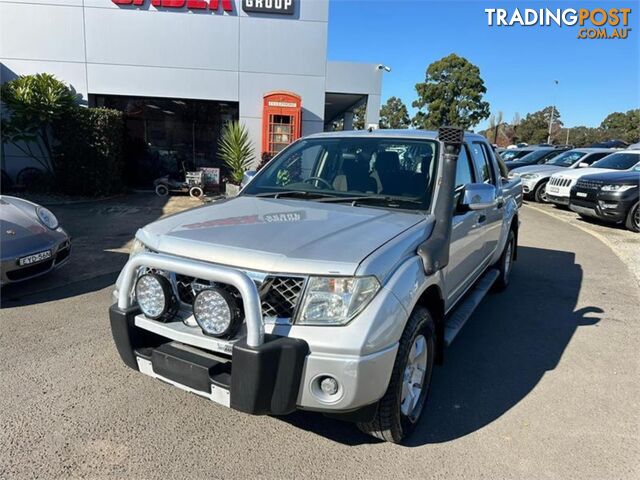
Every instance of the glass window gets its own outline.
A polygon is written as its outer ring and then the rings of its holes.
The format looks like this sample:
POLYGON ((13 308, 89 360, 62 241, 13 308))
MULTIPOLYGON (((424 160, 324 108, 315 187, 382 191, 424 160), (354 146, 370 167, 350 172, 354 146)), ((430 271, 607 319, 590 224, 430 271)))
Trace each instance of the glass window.
POLYGON ((467 152, 467 148, 464 144, 458 157, 456 175, 456 190, 460 189, 466 185, 474 182, 474 177, 467 152))
POLYGON ((625 170, 630 169, 640 161, 640 155, 631 153, 622 152, 618 152, 609 155, 602 159, 592 164, 592 167, 597 168, 605 168, 619 170, 625 170))
POLYGON ((534 151, 530 149, 526 150, 513 149, 509 149, 499 153, 504 161, 512 161, 522 157, 534 151))
POLYGON ((426 210, 430 205, 437 164, 437 142, 430 140, 418 140, 372 137, 331 137, 302 139, 274 158, 266 167, 261 170, 243 192, 248 195, 273 195, 284 192, 304 193, 304 199, 330 201, 330 197, 335 197, 334 201, 356 197, 360 201, 377 206, 426 210))
POLYGON ((223 125, 228 121, 238 119, 238 103, 145 97, 132 97, 108 95, 90 95, 90 101, 92 105, 120 110, 125 114, 125 136, 124 154, 126 165, 126 178, 128 185, 145 188, 152 186, 154 179, 167 175, 178 180, 183 180, 185 171, 205 167, 224 167, 217 155, 218 142, 223 125))
POLYGON ((494 183, 494 178, 493 170, 486 155, 486 153, 480 142, 472 142, 470 146, 471 148, 471 156, 477 172, 482 183, 494 183))
POLYGON ((575 164, 579 160, 587 154, 585 152, 575 151, 568 151, 558 155, 550 160, 547 164, 548 165, 558 166, 563 167, 570 167, 575 164))
POLYGON ((599 160, 611 154, 611 152, 598 152, 600 153, 595 153, 588 156, 582 160, 582 163, 586 163, 586 164, 590 165, 599 160))

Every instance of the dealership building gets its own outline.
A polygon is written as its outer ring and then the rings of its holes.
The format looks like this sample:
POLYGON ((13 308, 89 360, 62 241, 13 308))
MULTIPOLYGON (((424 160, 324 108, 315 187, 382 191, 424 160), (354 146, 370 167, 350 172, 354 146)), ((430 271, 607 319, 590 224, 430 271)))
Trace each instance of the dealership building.
MULTIPOLYGON (((366 105, 365 126, 378 124, 383 65, 327 61, 329 0, 0 0, 0 48, 1 78, 3 82, 24 74, 50 73, 74 88, 85 105, 119 109, 125 112, 128 162, 140 164, 140 185, 173 164, 185 163, 196 166, 221 166, 217 154, 217 144, 222 126, 229 120, 238 120, 246 126, 255 145, 256 159, 264 152, 275 153, 300 136, 336 128, 352 129, 354 109, 366 105)), ((12 178, 31 161, 9 146, 5 146, 3 167, 12 178)))

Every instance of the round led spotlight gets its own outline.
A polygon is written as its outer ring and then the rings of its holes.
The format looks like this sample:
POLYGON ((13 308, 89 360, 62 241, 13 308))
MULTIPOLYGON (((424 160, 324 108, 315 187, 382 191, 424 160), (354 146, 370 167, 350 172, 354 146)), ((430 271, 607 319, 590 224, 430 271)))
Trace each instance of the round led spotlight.
POLYGON ((169 280, 164 276, 153 273, 148 273, 143 275, 136 281, 135 292, 137 302, 140 308, 146 317, 156 320, 168 321, 175 315, 177 308, 177 303, 175 300, 169 280))
POLYGON ((198 293, 194 300, 193 307, 193 311, 196 321, 206 335, 218 337, 228 337, 234 334, 241 322, 241 316, 236 302, 233 296, 228 292, 222 289, 214 288, 205 289, 198 293))

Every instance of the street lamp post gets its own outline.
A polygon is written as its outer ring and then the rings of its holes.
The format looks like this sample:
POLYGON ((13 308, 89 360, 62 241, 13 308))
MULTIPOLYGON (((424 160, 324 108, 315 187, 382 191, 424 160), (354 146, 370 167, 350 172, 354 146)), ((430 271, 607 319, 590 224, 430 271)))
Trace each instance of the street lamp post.
MULTIPOLYGON (((556 99, 554 94, 554 100, 552 105, 552 109, 550 113, 549 125, 547 143, 550 144, 551 142, 552 127, 553 123, 553 119, 555 111, 555 101, 556 99)), ((555 85, 559 84, 559 80, 555 80, 555 85)))

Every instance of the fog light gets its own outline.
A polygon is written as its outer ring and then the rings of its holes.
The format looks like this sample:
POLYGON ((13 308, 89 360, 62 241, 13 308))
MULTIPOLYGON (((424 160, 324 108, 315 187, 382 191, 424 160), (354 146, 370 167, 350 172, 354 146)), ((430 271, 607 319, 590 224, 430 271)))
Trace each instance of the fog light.
POLYGON ((602 209, 614 209, 618 207, 618 204, 616 203, 606 203, 601 201, 599 202, 602 209))
POLYGON ((233 296, 228 292, 222 289, 216 288, 211 288, 200 291, 194 300, 193 307, 194 318, 205 334, 218 337, 228 337, 234 334, 237 329, 240 325, 242 320, 239 309, 233 296))
POLYGON ((177 303, 174 298, 171 286, 168 279, 163 276, 153 273, 143 275, 136 281, 135 292, 136 300, 142 312, 149 318, 156 320, 160 319, 164 321, 170 320, 175 315, 177 308, 177 303))
POLYGON ((339 385, 336 379, 331 377, 324 377, 320 383, 320 387, 323 393, 327 395, 332 396, 337 393, 339 389, 339 385))

